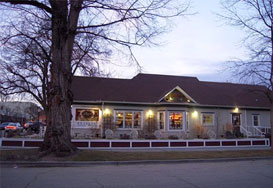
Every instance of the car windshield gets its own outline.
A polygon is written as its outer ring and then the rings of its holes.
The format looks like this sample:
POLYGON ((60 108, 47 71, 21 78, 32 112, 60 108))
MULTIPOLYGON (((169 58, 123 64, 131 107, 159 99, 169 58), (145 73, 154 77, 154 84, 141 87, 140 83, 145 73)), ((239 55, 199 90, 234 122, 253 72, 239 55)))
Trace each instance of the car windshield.
POLYGON ((1 126, 5 126, 11 124, 11 122, 5 122, 1 124, 1 126))

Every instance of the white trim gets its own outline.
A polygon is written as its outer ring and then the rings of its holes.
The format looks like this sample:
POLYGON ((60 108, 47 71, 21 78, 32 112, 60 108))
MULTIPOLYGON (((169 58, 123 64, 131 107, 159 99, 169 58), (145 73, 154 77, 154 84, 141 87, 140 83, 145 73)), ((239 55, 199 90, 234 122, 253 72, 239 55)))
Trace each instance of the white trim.
POLYGON ((166 115, 166 112, 164 111, 158 111, 157 114, 157 121, 158 129, 161 130, 165 130, 166 124, 166 117, 165 119, 166 115), (163 113, 163 129, 160 129, 160 113, 163 113))
POLYGON ((186 115, 185 111, 168 111, 167 114, 167 131, 176 131, 174 132, 181 131, 186 131, 185 128, 186 119, 186 115), (182 129, 170 129, 170 118, 169 120, 170 113, 182 113, 183 118, 182 125, 182 129))
POLYGON ((125 110, 121 110, 115 109, 117 110, 113 110, 114 114, 114 126, 116 126, 116 114, 117 112, 121 112, 123 113, 123 117, 122 128, 120 128, 116 127, 117 130, 141 130, 143 127, 143 111, 141 110, 142 111, 138 110, 140 111, 128 110, 129 111, 125 110), (127 112, 132 113, 132 127, 130 128, 126 128, 125 125, 125 113, 127 112), (134 114, 135 112, 140 113, 140 126, 139 128, 135 128, 134 125, 134 114))
MULTIPOLYGON (((205 148, 203 149, 210 148, 247 148, 249 149, 254 148, 252 149, 261 148, 266 148, 270 149, 270 143, 268 138, 249 138, 245 139, 208 139, 210 140, 205 139, 201 139, 181 140, 128 140, 113 140, 105 139, 101 140, 83 139, 72 139, 72 142, 84 142, 88 143, 88 147, 79 147, 77 148, 84 149, 136 149, 151 148, 153 149, 158 148, 156 149, 163 148, 169 148, 176 149, 181 148, 185 149, 192 148, 205 148), (109 147, 91 147, 91 143, 98 143, 101 142, 107 142, 109 143, 109 147), (128 143, 129 141, 129 147, 114 147, 112 146, 112 142, 117 142, 121 143, 124 142, 128 143), (132 147, 133 142, 139 143, 144 142, 149 143, 149 147, 132 147), (167 142, 169 146, 163 147, 152 147, 152 143, 159 143, 162 142, 167 142), (187 146, 181 146, 175 147, 170 144, 174 142, 185 142, 187 146), (217 142, 221 144, 218 146, 206 146, 206 142, 217 142), (235 146, 223 146, 223 142, 235 142, 235 146), (264 141, 266 145, 253 145, 254 140, 255 141, 264 141), (204 144, 202 145, 204 146, 190 146, 188 145, 192 142, 196 142, 204 144), (246 141, 250 142, 250 145, 240 145, 237 143, 241 141, 246 141)), ((1 148, 38 148, 36 147, 25 147, 25 141, 39 141, 43 142, 43 139, 39 139, 19 138, 0 138, 0 143, 2 143, 2 141, 20 141, 22 142, 22 146, 2 146, 1 144, 1 148)))
POLYGON ((189 99, 195 103, 198 103, 191 97, 189 96, 191 95, 189 95, 182 89, 178 86, 175 87, 171 90, 165 94, 164 95, 162 98, 160 98, 158 102, 161 102, 164 98, 164 97, 168 95, 174 91, 176 89, 182 93, 187 99, 189 99))
POLYGON ((255 127, 260 127, 261 126, 260 119, 260 114, 252 114, 251 119, 252 117, 252 126, 255 127), (257 116, 258 118, 258 125, 254 125, 254 116, 257 116))

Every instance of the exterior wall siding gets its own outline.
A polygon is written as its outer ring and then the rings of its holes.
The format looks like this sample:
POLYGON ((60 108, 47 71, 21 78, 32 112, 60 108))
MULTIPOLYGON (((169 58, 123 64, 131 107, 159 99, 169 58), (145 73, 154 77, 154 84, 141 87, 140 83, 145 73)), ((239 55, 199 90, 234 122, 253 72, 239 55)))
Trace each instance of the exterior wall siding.
MULTIPOLYGON (((77 134, 92 137, 103 136, 103 110, 107 108, 111 112, 113 124, 115 120, 114 116, 115 111, 142 111, 142 126, 140 130, 143 130, 144 125, 146 124, 147 114, 149 110, 153 110, 153 115, 158 125, 158 112, 160 111, 165 112, 165 124, 163 132, 166 138, 171 135, 175 135, 180 137, 182 131, 186 133, 188 139, 196 138, 199 133, 196 128, 197 125, 201 126, 203 130, 208 131, 212 131, 216 134, 216 138, 223 138, 225 134, 227 125, 232 125, 232 114, 235 109, 211 108, 177 107, 161 107, 153 108, 146 106, 125 106, 120 105, 116 106, 112 105, 72 105, 72 112, 73 118, 71 122, 72 126, 72 134, 77 135, 77 134), (77 127, 75 117, 75 108, 96 108, 100 110, 100 118, 97 123, 97 127, 96 134, 94 134, 94 129, 87 127, 77 127), (179 111, 183 112, 184 116, 184 125, 183 130, 169 130, 169 111, 179 111), (208 126, 202 125, 202 113, 214 113, 214 124, 208 126), (197 111, 197 116, 193 117, 193 112, 197 111)), ((263 126, 270 126, 270 122, 269 111, 255 110, 251 110, 239 109, 238 113, 240 114, 241 124, 242 127, 247 128, 247 126, 252 126, 252 114, 260 114, 260 124, 263 126)), ((115 129, 114 134, 114 138, 119 138, 123 134, 127 134, 129 135, 132 129, 115 129)))

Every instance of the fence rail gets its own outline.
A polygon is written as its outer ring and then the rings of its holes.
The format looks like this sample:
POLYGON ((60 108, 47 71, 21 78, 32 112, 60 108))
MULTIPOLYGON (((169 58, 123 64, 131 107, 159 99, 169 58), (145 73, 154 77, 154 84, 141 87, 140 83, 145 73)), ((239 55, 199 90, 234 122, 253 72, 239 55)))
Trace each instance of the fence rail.
MULTIPOLYGON (((89 139, 77 140, 75 139, 71 141, 75 146, 81 149, 112 149, 117 148, 115 149, 144 148, 222 148, 235 147, 233 148, 240 147, 252 148, 261 147, 270 147, 270 142, 268 138, 250 138, 248 139, 218 139, 210 140, 204 139, 182 140, 87 140, 89 139)), ((0 147, 5 148, 5 147, 24 148, 36 148, 41 146, 43 141, 42 139, 31 139, 9 138, 0 138, 0 147)))

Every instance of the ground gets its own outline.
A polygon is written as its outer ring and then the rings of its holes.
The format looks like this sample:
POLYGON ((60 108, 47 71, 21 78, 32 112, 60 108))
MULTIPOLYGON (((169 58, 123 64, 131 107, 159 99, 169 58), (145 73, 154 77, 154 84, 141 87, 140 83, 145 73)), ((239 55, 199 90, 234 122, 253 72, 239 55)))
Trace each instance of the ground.
POLYGON ((51 155, 39 158, 39 149, 0 149, 0 160, 3 161, 61 161, 123 161, 146 160, 172 160, 195 159, 203 159, 226 158, 237 158, 260 157, 273 157, 273 151, 266 149, 252 150, 246 149, 240 148, 242 149, 233 150, 223 149, 211 150, 207 149, 206 151, 202 150, 196 150, 192 149, 188 150, 180 149, 157 149, 135 150, 109 150, 105 151, 97 150, 80 150, 75 154, 69 157, 62 158, 58 158, 51 155))
POLYGON ((11 168, 1 167, 1 188, 20 188, 18 187, 33 188, 39 187, 42 188, 60 188, 64 187, 68 188, 107 187, 154 187, 158 188, 162 187, 205 188, 228 188, 232 187, 263 188, 268 188, 273 186, 273 159, 266 160, 240 161, 189 163, 165 164, 158 164, 118 165, 97 165, 86 167, 69 167, 39 168, 22 168, 15 166, 11 168))

